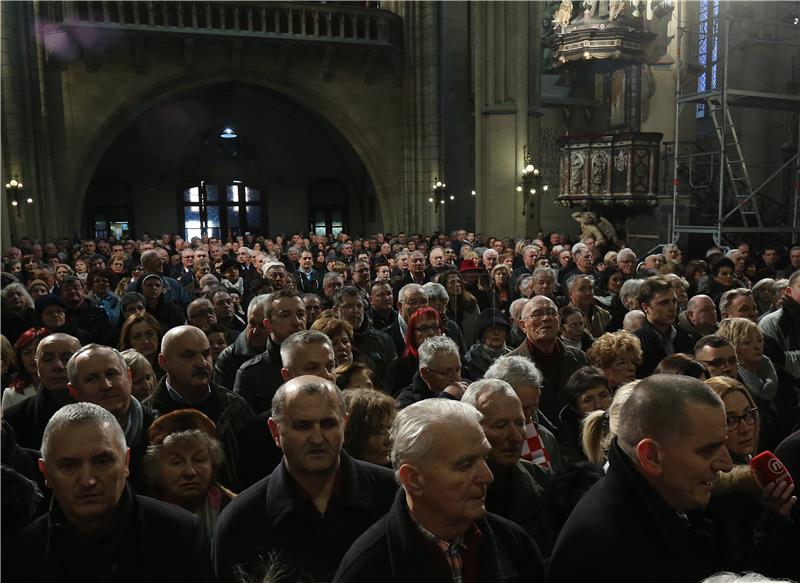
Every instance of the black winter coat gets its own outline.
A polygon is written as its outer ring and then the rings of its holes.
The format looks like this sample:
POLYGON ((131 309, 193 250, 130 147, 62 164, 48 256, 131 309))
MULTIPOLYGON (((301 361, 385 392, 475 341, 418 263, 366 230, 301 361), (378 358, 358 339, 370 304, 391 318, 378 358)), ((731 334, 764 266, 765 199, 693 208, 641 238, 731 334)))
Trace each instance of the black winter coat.
POLYGON ((280 346, 274 343, 270 337, 264 352, 248 360, 241 365, 236 375, 233 387, 233 391, 245 399, 256 414, 261 413, 272 407, 272 398, 284 381, 281 375, 282 363, 280 355, 280 346))
POLYGON ((17 443, 22 447, 39 450, 41 446, 44 430, 49 420, 55 412, 63 406, 75 402, 66 390, 53 391, 44 389, 40 389, 37 394, 11 407, 3 412, 3 418, 13 427, 17 443))
MULTIPOLYGON (((664 340, 661 335, 649 321, 645 320, 642 326, 635 334, 640 339, 643 355, 643 359, 641 364, 637 367, 636 378, 641 379, 652 374, 660 362, 667 356, 668 356, 664 348, 664 340)), ((685 331, 680 328, 676 327, 676 334, 673 341, 674 353, 681 353, 694 354, 694 343, 689 335, 685 331)))
POLYGON ((246 573, 255 574, 254 581, 263 575, 263 562, 270 552, 280 552, 281 559, 290 569, 293 575, 285 580, 297 581, 299 572, 304 571, 319 581, 330 581, 346 551, 356 539, 389 510, 397 487, 393 472, 388 469, 354 459, 342 451, 338 479, 342 488, 341 496, 332 496, 326 514, 320 514, 307 496, 302 496, 283 462, 268 476, 237 496, 220 516, 214 541, 213 558, 215 571, 221 583, 242 581, 234 573, 234 565, 241 565, 246 573))
POLYGON ((3 581, 31 583, 96 583, 209 583, 213 581, 205 539, 198 520, 190 513, 176 506, 134 495, 130 489, 126 488, 119 503, 117 523, 113 531, 101 540, 91 542, 83 541, 66 521, 56 502, 52 504, 50 511, 27 527, 13 544, 15 548, 14 560, 4 564, 3 581))
POLYGON ((214 382, 229 390, 233 390, 238 370, 244 363, 258 355, 250 346, 247 342, 245 333, 241 332, 237 336, 235 341, 230 345, 225 348, 215 361, 213 377, 214 382))
MULTIPOLYGON (((439 556, 435 555, 419 534, 408 511, 405 492, 401 489, 397 494, 389 513, 358 538, 344 557, 334 579, 334 583, 359 583, 370 581, 385 583, 448 583, 453 580, 439 556)), ((533 540, 518 525, 489 512, 475 523, 481 533, 477 549, 478 582, 502 583, 511 582, 537 583, 545 580, 544 565, 541 555, 533 540)))
POLYGON ((604 479, 594 485, 581 500, 566 522, 556 542, 548 575, 548 583, 571 583, 582 581, 597 583, 637 583, 643 581, 650 583, 695 583, 720 570, 722 564, 712 537, 710 522, 698 516, 685 520, 661 498, 636 470, 614 439, 609 452, 610 467, 604 479), (623 556, 612 549, 625 549, 623 556))

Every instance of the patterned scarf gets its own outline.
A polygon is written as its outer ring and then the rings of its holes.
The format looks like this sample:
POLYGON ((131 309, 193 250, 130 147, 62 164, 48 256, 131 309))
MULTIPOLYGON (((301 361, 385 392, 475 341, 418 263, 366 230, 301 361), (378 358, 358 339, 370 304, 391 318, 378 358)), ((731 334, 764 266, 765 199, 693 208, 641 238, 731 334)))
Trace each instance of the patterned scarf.
POLYGON ((552 469, 550 456, 543 443, 535 423, 530 423, 525 425, 526 438, 523 443, 522 458, 535 464, 548 471, 552 469))

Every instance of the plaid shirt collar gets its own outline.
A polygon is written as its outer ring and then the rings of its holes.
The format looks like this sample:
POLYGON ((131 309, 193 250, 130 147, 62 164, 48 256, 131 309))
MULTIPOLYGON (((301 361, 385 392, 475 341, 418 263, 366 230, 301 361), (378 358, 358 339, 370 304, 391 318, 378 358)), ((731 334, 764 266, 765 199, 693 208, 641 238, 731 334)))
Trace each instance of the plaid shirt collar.
POLYGON ((464 568, 464 560, 468 549, 467 538, 470 540, 479 538, 481 533, 476 524, 471 525, 467 532, 461 535, 451 542, 441 538, 429 531, 424 527, 412 516, 411 517, 413 522, 424 541, 432 547, 440 551, 450 570, 452 583, 462 583, 464 580, 463 576, 464 568))

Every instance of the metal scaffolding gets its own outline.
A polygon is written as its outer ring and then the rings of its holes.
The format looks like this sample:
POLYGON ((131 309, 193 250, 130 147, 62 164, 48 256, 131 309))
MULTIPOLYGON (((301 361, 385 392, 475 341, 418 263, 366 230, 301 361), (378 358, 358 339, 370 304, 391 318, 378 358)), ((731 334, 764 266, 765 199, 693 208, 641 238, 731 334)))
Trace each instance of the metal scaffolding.
MULTIPOLYGON (((788 47, 800 47, 800 29, 794 20, 778 21, 758 20, 737 14, 732 8, 733 2, 705 3, 716 7, 715 22, 711 23, 712 14, 707 11, 707 30, 713 30, 716 35, 718 60, 717 83, 708 83, 708 90, 684 92, 682 70, 686 64, 679 48, 676 78, 675 140, 673 150, 672 203, 672 219, 669 239, 675 244, 682 234, 711 234, 715 245, 723 246, 731 242, 724 237, 730 233, 744 238, 747 234, 790 233, 795 244, 800 234, 800 114, 798 120, 796 144, 792 144, 794 153, 780 165, 767 167, 768 177, 755 185, 735 121, 742 108, 796 112, 800 112, 800 95, 771 93, 730 87, 728 70, 731 54, 745 43, 752 45, 763 43, 788 47), (692 105, 700 107, 713 124, 714 147, 708 151, 680 151, 681 109, 692 105), (690 212, 686 225, 679 220, 679 198, 687 194, 679 192, 682 184, 690 188, 689 196, 704 188, 716 205, 716 218, 699 225, 697 213, 690 212), (767 197, 765 189, 779 177, 785 176, 788 170, 793 178, 792 194, 786 204, 767 197), (780 204, 787 219, 783 226, 766 225, 763 212, 765 203, 780 204), (753 34, 741 37, 736 34, 740 28, 737 23, 785 31, 783 35, 753 34), (705 180, 696 180, 701 175, 705 180)), ((682 14, 686 9, 683 2, 678 2, 677 17, 677 43, 680 48, 695 22, 682 14)))

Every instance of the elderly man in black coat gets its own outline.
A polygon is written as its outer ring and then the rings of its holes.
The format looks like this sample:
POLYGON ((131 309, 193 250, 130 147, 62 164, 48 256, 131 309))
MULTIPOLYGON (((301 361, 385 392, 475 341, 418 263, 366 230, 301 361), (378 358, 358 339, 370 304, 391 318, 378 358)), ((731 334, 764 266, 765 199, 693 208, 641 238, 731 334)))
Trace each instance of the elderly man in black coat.
POLYGON ((479 423, 482 416, 472 405, 441 399, 430 399, 410 405, 399 413, 392 428, 393 444, 391 458, 402 486, 389 513, 356 540, 343 559, 334 579, 335 583, 373 581, 390 582, 426 582, 479 581, 536 583, 545 580, 543 562, 536 543, 517 525, 485 510, 487 488, 493 478, 485 459, 491 448, 479 423))
POLYGON ((202 583, 212 581, 207 548, 198 520, 183 509, 134 494, 126 484, 129 451, 126 447, 124 434, 113 414, 93 403, 78 403, 65 406, 52 417, 45 429, 39 466, 53 495, 54 500, 47 514, 37 519, 9 544, 13 551, 5 555, 4 580, 38 583, 98 581, 172 583, 202 583))
POLYGON ((273 438, 284 453, 283 460, 274 472, 236 497, 221 515, 214 541, 213 558, 217 577, 223 582, 240 582, 239 569, 260 582, 273 552, 277 555, 287 574, 287 580, 299 581, 304 573, 320 581, 330 580, 348 548, 362 533, 388 511, 397 487, 391 470, 350 458, 342 449, 346 416, 342 393, 331 381, 312 376, 299 376, 282 385, 274 397, 269 425, 273 438))
POLYGON ((641 381, 622 408, 619 421, 619 431, 609 451, 609 468, 606 476, 585 495, 567 521, 558 539, 552 556, 548 578, 553 583, 582 581, 605 582, 642 581, 670 583, 695 582, 721 569, 722 565, 715 545, 711 523, 702 515, 702 507, 708 504, 717 474, 731 470, 732 462, 725 445, 727 435, 725 409, 722 401, 712 390, 697 379, 672 375, 654 375, 641 381))

